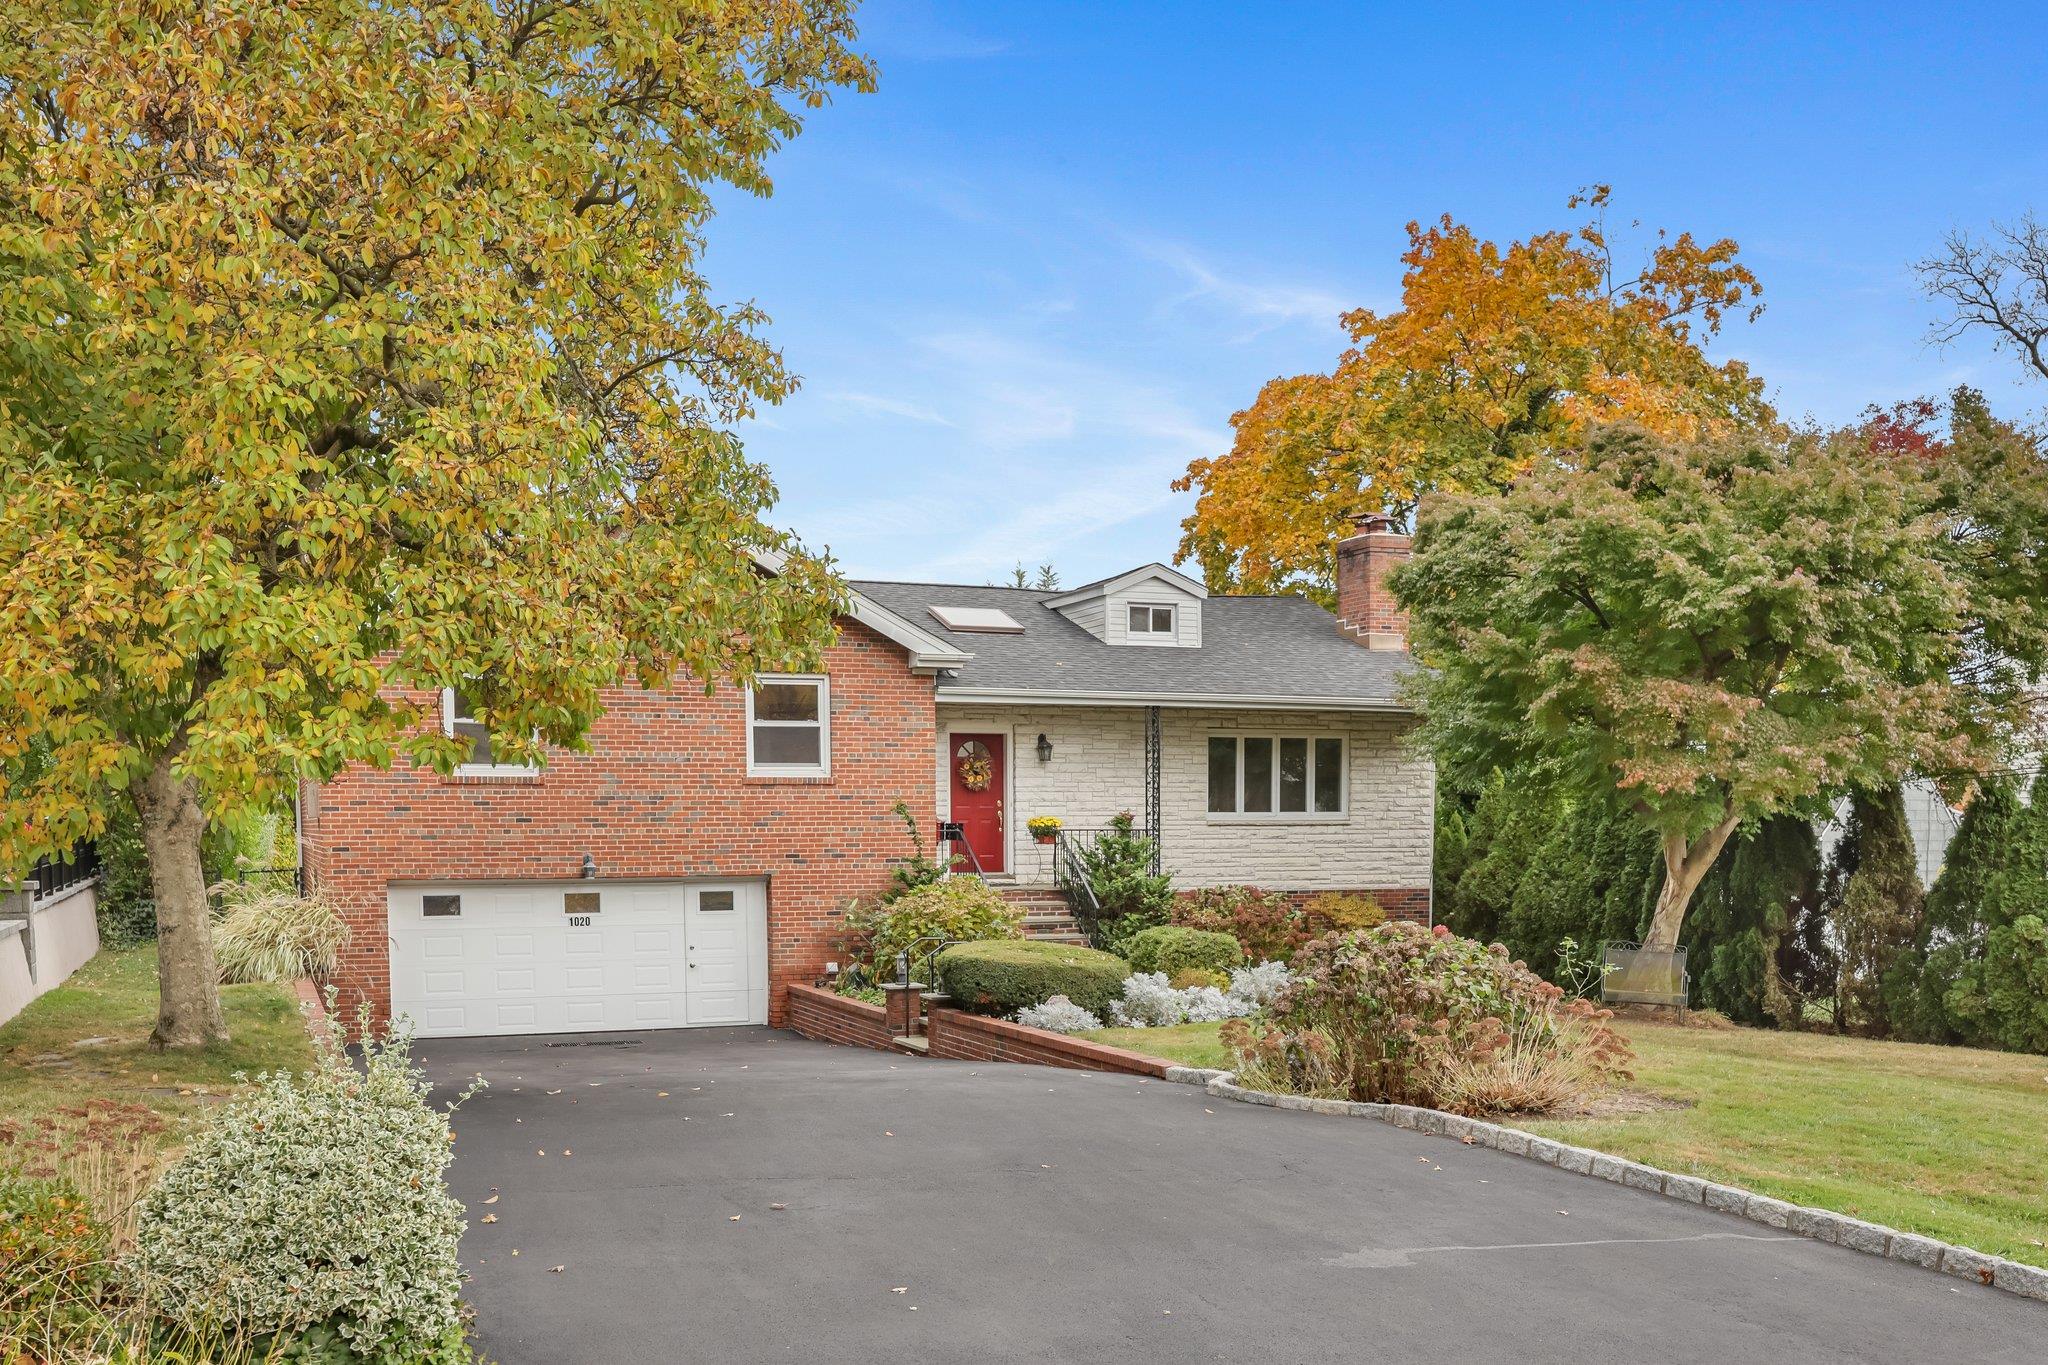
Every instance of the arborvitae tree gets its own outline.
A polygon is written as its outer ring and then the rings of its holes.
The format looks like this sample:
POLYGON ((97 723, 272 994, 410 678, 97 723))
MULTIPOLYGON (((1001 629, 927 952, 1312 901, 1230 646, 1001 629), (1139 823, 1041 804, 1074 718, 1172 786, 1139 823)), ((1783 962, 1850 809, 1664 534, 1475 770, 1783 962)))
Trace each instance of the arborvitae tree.
POLYGON ((1895 785, 1874 793, 1859 791, 1852 796, 1848 831, 1837 850, 1845 864, 1852 861, 1852 871, 1831 876, 1830 885, 1837 893, 1828 907, 1841 954, 1837 975, 1836 1016, 1838 1026, 1860 1034, 1883 1036, 1891 1030, 1883 983, 1904 954, 1909 956, 1923 926, 1925 895, 1918 878, 1917 862, 1900 791, 1895 785))
POLYGON ((1817 931, 1821 877, 1819 850, 1811 822, 1796 816, 1779 816, 1766 821, 1731 845, 1701 887, 1686 940, 1696 1003, 1719 1010, 1742 1022, 1793 1025, 1799 1018, 1802 1002, 1814 984, 1813 941, 1817 931))
POLYGON ((1514 790, 1503 776, 1496 772, 1485 781, 1466 823, 1467 840, 1465 865, 1449 895, 1438 904, 1439 917, 1461 935, 1489 942, 1497 940, 1517 887, 1536 858, 1538 849, 1559 819, 1555 802, 1514 790))
POLYGON ((2012 932, 2017 920, 2048 913, 2048 789, 2037 779, 2031 802, 2022 798, 2018 783, 2006 777, 1987 782, 1969 803, 1928 901, 1927 924, 1912 962, 1894 970, 1889 997, 1896 1032, 1916 1040, 1994 1046, 2025 1046, 2032 1032, 2023 1020, 2034 1013, 2024 1002, 2029 936, 2012 932), (1994 993, 1986 978, 1992 956, 2000 960, 1994 974, 2020 988, 1994 993), (2007 1008, 1994 1008, 1994 994, 2007 1008))
POLYGON ((1648 904, 1654 904, 1654 881, 1660 871, 1656 838, 1622 813, 1588 805, 1566 809, 1523 869, 1501 929, 1501 940, 1513 955, 1547 978, 1556 973, 1558 944, 1568 936, 1585 952, 1597 952, 1603 941, 1635 941, 1644 926, 1648 904))

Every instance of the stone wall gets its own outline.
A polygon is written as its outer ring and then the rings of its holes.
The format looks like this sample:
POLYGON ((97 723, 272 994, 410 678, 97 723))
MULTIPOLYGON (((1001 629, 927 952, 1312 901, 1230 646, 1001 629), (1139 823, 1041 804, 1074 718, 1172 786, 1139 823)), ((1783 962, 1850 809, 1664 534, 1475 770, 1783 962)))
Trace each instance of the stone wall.
MULTIPOLYGON (((1164 708, 1161 712, 1163 863, 1182 887, 1247 883, 1287 891, 1333 889, 1383 891, 1412 914, 1418 896, 1426 908, 1434 835, 1434 772, 1430 761, 1404 743, 1415 722, 1407 715, 1373 712, 1268 712, 1164 708), (1207 813, 1207 740, 1226 733, 1336 735, 1348 740, 1347 804, 1342 818, 1235 819, 1207 813)), ((1139 708, 942 706, 938 718, 943 730, 997 732, 1009 735, 1009 866, 1023 881, 1051 881, 1051 848, 1033 844, 1023 824, 1033 815, 1055 815, 1074 828, 1101 827, 1120 811, 1144 812, 1144 711, 1139 708), (1035 743, 1042 732, 1054 746, 1050 763, 1039 762, 1035 743)), ((941 744, 937 789, 943 807, 951 786, 943 766, 951 746, 941 744)))

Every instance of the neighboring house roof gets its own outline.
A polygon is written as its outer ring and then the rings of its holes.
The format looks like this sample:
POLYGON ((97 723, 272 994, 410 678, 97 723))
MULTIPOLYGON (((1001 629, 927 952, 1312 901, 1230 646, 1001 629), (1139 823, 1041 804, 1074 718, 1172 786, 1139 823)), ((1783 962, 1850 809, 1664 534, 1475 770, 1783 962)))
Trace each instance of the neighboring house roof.
POLYGON ((850 585, 859 596, 906 621, 930 622, 928 629, 970 658, 940 675, 937 694, 944 701, 1022 701, 1079 704, 1247 705, 1405 710, 1398 691, 1401 676, 1412 666, 1406 652, 1368 649, 1340 634, 1333 615, 1301 597, 1206 597, 1200 647, 1163 649, 1110 645, 1049 605, 1080 592, 857 580, 850 585), (930 616, 933 605, 990 608, 1005 612, 1023 626, 1021 633, 951 632, 930 616))

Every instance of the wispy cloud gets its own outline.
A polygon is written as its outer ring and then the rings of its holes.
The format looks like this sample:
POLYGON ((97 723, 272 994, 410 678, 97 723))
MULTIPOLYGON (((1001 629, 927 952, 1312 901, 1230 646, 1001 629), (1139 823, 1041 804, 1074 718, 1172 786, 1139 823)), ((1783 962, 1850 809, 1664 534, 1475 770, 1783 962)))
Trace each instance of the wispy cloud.
POLYGON ((932 408, 907 401, 859 391, 840 390, 820 395, 826 401, 847 405, 864 411, 892 416, 915 422, 946 427, 955 426, 953 422, 932 408))
POLYGON ((1334 329, 1341 314, 1355 305, 1331 290, 1312 285, 1257 278, 1227 272, 1187 244, 1155 237, 1130 236, 1130 245, 1141 257, 1166 267, 1183 280, 1186 287, 1167 301, 1170 307, 1199 302, 1213 303, 1250 321, 1253 327, 1238 339, 1249 339, 1284 325, 1311 324, 1334 329))

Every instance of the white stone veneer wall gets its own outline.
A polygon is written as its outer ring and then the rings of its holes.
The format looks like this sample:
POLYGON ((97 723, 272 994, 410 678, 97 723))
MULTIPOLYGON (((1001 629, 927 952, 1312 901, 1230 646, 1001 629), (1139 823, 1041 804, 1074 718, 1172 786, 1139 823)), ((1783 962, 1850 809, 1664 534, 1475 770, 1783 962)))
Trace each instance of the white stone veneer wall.
MULTIPOLYGON (((1161 708, 1163 863, 1181 887, 1243 883, 1279 890, 1429 887, 1433 844, 1434 772, 1428 758, 1404 745, 1414 720, 1404 715, 1361 712, 1268 712, 1161 708), (1340 735, 1349 740, 1347 811, 1342 819, 1243 821, 1207 814, 1207 737, 1217 733, 1340 735)), ((1054 815, 1075 828, 1103 826, 1119 811, 1144 812, 1144 714, 1141 708, 940 706, 941 731, 1007 735, 1009 868, 1023 882, 1051 881, 1051 850, 1032 843, 1024 822, 1035 815, 1054 815), (1040 763, 1035 743, 1041 731, 1054 744, 1052 762, 1040 763)), ((937 778, 941 818, 949 813, 951 743, 942 740, 937 778)))

